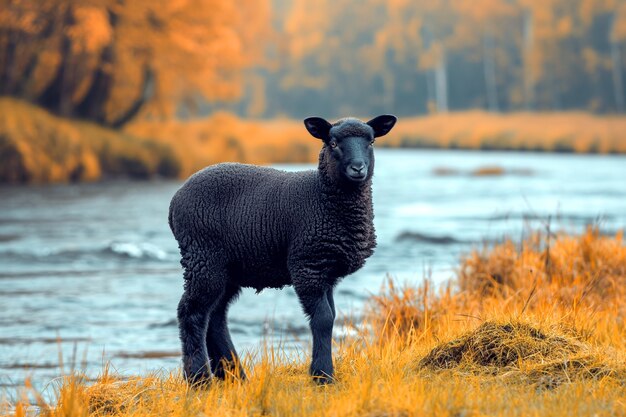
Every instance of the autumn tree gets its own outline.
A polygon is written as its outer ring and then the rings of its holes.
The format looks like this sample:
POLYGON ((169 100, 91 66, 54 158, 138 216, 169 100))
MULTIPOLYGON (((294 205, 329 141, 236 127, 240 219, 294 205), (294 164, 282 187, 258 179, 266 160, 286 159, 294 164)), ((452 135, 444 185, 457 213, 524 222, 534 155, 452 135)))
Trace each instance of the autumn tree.
POLYGON ((590 51, 588 51, 587 56, 595 61, 596 66, 595 70, 603 71, 610 71, 611 75, 611 83, 615 109, 619 112, 623 112, 626 108, 626 104, 624 88, 624 57, 622 51, 626 41, 626 0, 584 0, 582 3, 581 14, 588 27, 592 28, 596 16, 601 18, 603 23, 603 30, 601 34, 606 36, 606 48, 594 48, 590 51))
POLYGON ((468 55, 468 59, 475 59, 481 62, 484 82, 484 96, 487 109, 494 112, 501 111, 501 102, 506 96, 506 81, 503 75, 511 66, 513 60, 509 46, 516 41, 516 31, 510 29, 515 27, 517 11, 511 2, 499 0, 483 0, 478 6, 475 1, 465 0, 459 0, 454 4, 458 13, 461 17, 455 27, 453 42, 456 50, 473 51, 468 55))
POLYGON ((268 32, 269 6, 265 0, 251 0, 238 4, 224 0, 9 0, 0 0, 0 94, 16 96, 39 104, 59 115, 89 119, 108 126, 121 126, 141 113, 158 116, 173 115, 183 106, 192 107, 203 101, 234 98, 241 92, 241 69, 257 63, 262 56, 262 39, 268 32))
MULTIPOLYGON (((375 107, 377 98, 368 87, 381 81, 381 72, 374 70, 378 65, 377 57, 369 53, 376 30, 382 23, 380 16, 384 9, 384 2, 380 0, 364 0, 356 7, 354 0, 322 0, 313 2, 309 0, 294 0, 286 4, 284 18, 279 24, 281 52, 276 77, 280 80, 278 87, 289 96, 290 94, 307 95, 309 100, 315 101, 328 109, 345 102, 343 112, 347 111, 350 104, 364 101, 375 107)), ((285 99, 293 100, 293 95, 285 99)))

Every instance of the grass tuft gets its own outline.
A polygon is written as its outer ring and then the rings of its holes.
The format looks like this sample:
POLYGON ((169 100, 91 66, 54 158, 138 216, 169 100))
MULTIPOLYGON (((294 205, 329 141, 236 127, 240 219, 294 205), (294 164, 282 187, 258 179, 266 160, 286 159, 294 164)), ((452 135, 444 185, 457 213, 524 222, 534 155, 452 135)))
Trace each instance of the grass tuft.
POLYGON ((604 378, 613 378, 617 383, 626 382, 626 366, 601 352, 595 352, 593 347, 571 335, 561 334, 552 329, 547 331, 539 329, 531 324, 517 321, 497 322, 490 321, 482 324, 477 328, 451 341, 443 343, 432 350, 418 363, 420 367, 436 370, 453 369, 458 372, 463 372, 506 377, 509 383, 516 381, 535 385, 544 388, 553 389, 562 384, 585 379, 598 380, 604 378))
POLYGON ((477 328, 458 338, 438 346, 420 361, 420 366, 435 369, 447 369, 461 367, 472 369, 485 370, 489 373, 506 372, 506 368, 517 365, 522 361, 530 361, 540 363, 555 361, 561 361, 572 355, 581 351, 582 346, 576 339, 564 336, 547 333, 527 323, 512 321, 500 323, 489 321, 482 324, 477 328))

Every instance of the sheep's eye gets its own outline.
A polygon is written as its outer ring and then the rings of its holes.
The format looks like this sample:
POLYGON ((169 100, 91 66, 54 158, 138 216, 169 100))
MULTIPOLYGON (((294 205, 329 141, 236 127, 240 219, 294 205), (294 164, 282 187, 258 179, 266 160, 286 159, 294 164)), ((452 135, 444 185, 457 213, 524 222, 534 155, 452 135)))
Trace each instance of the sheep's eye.
POLYGON ((337 147, 337 142, 335 141, 331 141, 330 144, 331 148, 333 148, 333 149, 337 147))

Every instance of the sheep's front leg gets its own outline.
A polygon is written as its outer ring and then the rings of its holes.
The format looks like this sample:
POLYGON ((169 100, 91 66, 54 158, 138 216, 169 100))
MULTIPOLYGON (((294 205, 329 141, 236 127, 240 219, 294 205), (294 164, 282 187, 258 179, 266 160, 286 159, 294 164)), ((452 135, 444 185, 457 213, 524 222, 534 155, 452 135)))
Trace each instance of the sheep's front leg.
POLYGON ((332 332, 334 321, 334 302, 331 306, 332 298, 332 289, 325 285, 317 285, 312 281, 307 281, 303 283, 294 285, 297 294, 305 312, 309 319, 313 339, 312 358, 310 369, 310 373, 314 378, 317 383, 324 384, 332 382, 334 374, 332 356, 332 332))

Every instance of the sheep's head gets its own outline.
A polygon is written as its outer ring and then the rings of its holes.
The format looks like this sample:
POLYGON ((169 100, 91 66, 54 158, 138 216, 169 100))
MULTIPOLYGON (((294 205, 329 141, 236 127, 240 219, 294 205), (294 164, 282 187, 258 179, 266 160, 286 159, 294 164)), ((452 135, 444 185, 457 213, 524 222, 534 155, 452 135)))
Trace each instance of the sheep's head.
POLYGON ((311 135, 324 141, 324 146, 322 151, 331 170, 332 174, 341 177, 337 179, 346 180, 351 183, 361 183, 372 178, 374 165, 373 145, 376 138, 386 135, 394 126, 397 119, 392 115, 381 115, 371 120, 366 123, 354 118, 348 118, 342 119, 333 124, 320 117, 311 117, 304 120, 305 127, 311 135))

